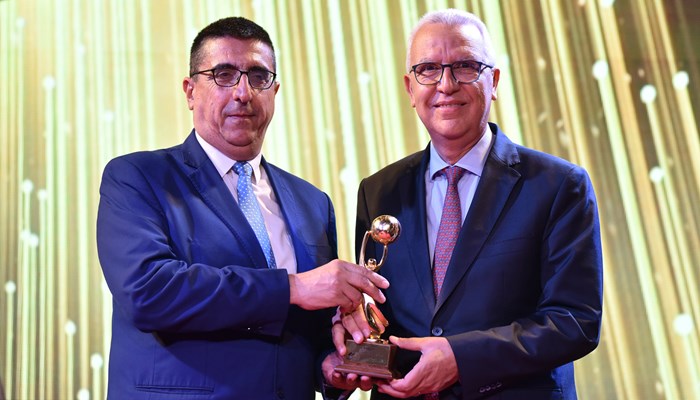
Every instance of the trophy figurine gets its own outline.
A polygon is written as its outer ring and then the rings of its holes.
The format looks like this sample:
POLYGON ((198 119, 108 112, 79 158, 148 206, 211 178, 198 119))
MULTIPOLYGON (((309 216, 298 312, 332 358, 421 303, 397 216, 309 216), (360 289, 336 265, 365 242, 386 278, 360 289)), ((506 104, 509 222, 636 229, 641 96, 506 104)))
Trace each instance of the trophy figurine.
MULTIPOLYGON (((379 312, 375 304, 363 302, 363 307, 367 321, 371 329, 370 336, 363 343, 357 344, 351 339, 346 340, 347 352, 343 359, 343 363, 335 368, 336 372, 351 373, 383 379, 391 379, 399 376, 393 369, 392 364, 397 347, 386 340, 380 338, 382 328, 388 327, 388 322, 379 312)), ((401 226, 399 222, 395 217, 388 215, 381 215, 374 219, 369 230, 365 233, 361 247, 359 261, 362 266, 374 272, 378 271, 386 261, 388 245, 396 240, 400 234, 401 226), (371 258, 365 262, 365 249, 370 236, 374 241, 383 245, 383 253, 380 261, 371 258)))

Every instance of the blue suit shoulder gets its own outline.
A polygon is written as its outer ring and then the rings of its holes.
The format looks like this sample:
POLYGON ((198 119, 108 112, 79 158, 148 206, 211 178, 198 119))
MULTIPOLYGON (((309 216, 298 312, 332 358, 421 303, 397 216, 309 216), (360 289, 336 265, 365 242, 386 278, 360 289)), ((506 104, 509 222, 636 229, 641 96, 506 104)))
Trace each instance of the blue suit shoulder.
POLYGON ((176 159, 176 154, 175 150, 181 147, 181 145, 173 147, 155 150, 142 151, 138 151, 118 156, 110 160, 106 165, 105 169, 110 169, 129 164, 140 169, 146 169, 158 168, 158 166, 171 166, 173 161, 176 159))
POLYGON ((271 163, 267 162, 266 164, 269 170, 277 175, 281 177, 293 185, 301 190, 311 193, 322 194, 326 194, 317 187, 311 183, 293 174, 282 169, 271 163))

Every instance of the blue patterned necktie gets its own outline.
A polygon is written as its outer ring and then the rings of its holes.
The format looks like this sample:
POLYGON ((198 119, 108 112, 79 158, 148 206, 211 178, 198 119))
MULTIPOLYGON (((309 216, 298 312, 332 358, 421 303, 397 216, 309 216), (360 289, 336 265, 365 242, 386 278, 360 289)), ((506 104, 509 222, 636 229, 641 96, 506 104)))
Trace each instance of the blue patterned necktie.
POLYGON ((252 228, 264 252, 269 268, 276 268, 276 264, 274 255, 261 211, 253 190, 251 179, 252 171, 252 166, 246 162, 236 162, 233 167, 234 172, 238 175, 237 193, 239 206, 252 228))

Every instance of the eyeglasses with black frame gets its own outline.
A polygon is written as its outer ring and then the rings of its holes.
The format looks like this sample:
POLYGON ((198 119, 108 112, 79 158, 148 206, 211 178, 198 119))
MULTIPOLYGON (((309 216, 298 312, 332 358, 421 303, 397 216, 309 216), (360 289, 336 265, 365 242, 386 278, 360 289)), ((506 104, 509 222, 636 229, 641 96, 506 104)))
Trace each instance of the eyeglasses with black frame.
POLYGON ((437 85, 443 77, 445 68, 449 67, 453 78, 459 83, 467 84, 478 81, 482 72, 487 68, 492 68, 494 67, 478 61, 470 60, 465 60, 447 64, 443 64, 432 62, 420 63, 411 67, 411 71, 413 72, 417 82, 422 85, 437 85))
POLYGON ((262 90, 269 89, 275 81, 276 74, 261 67, 254 67, 246 71, 230 66, 220 66, 192 73, 190 77, 200 74, 206 75, 213 79, 216 85, 223 87, 232 87, 238 84, 243 74, 247 75, 249 84, 252 88, 262 90))

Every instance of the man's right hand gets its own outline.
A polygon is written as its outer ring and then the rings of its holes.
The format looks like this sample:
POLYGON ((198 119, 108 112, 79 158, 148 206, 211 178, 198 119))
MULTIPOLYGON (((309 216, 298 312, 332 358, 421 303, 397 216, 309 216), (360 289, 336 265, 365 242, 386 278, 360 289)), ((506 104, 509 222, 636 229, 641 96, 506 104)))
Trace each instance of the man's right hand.
POLYGON ((332 335, 334 344, 341 357, 346 354, 345 340, 348 334, 352 337, 355 342, 359 344, 369 338, 373 328, 368 324, 365 308, 368 308, 377 322, 378 333, 381 335, 389 324, 383 314, 372 301, 365 297, 365 301, 352 312, 344 312, 337 311, 333 319, 332 335))
POLYGON ((362 303, 363 293, 367 294, 375 300, 381 303, 385 302, 385 295, 379 290, 389 288, 389 282, 382 276, 358 265, 339 260, 333 260, 327 264, 306 272, 289 275, 290 289, 290 302, 304 309, 312 310, 339 306, 341 313, 352 312, 362 303))

